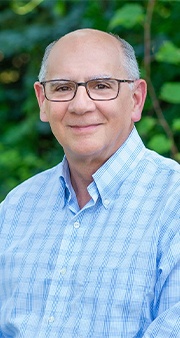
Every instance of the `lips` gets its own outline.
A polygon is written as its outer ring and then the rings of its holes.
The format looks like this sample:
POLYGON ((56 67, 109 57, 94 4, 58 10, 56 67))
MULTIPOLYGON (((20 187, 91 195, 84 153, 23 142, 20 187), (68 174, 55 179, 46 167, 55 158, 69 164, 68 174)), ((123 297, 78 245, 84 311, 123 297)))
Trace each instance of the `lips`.
POLYGON ((91 124, 79 124, 75 125, 77 124, 74 125, 70 125, 71 128, 84 128, 95 127, 100 125, 103 123, 93 123, 91 124))
POLYGON ((72 128, 86 128, 99 126, 97 124, 93 124, 91 125, 76 125, 70 127, 72 128))
POLYGON ((71 130, 75 132, 76 133, 81 133, 85 132, 86 133, 95 131, 101 124, 91 124, 81 125, 77 124, 79 125, 72 125, 70 126, 71 130))

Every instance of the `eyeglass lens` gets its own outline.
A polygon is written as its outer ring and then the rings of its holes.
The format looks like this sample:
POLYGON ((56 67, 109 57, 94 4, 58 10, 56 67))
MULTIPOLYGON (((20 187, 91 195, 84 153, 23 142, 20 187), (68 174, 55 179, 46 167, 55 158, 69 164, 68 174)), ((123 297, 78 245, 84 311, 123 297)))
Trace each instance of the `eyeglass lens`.
POLYGON ((70 100, 75 96, 78 86, 82 86, 82 85, 86 87, 87 93, 90 97, 91 98, 95 100, 108 100, 116 97, 118 93, 118 81, 113 79, 95 79, 89 81, 85 83, 79 83, 79 84, 75 82, 66 80, 55 80, 47 82, 46 82, 45 86, 45 90, 47 99, 57 101, 66 101, 70 100))

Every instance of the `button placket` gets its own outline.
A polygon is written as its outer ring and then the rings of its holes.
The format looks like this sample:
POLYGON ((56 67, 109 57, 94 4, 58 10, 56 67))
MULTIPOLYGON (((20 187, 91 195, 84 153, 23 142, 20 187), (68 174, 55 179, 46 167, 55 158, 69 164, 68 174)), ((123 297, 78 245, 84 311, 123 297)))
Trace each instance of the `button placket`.
MULTIPOLYGON (((61 244, 60 253, 57 260, 56 265, 60 269, 55 269, 49 293, 50 300, 47 304, 44 319, 44 323, 46 322, 47 327, 53 327, 56 320, 56 312, 58 307, 58 313, 62 314, 64 310, 64 306, 62 302, 59 302, 58 298, 61 299, 65 298, 68 291, 66 283, 66 279, 69 280, 69 275, 71 272, 71 268, 74 262, 75 256, 72 255, 72 252, 79 252, 79 247, 80 243, 78 233, 81 227, 81 223, 76 214, 74 217, 70 219, 65 229, 64 235, 61 244), (60 298, 55 296, 60 294, 60 298), (75 239, 78 238, 78 241, 75 239)), ((83 236, 83 229, 82 227, 80 236, 83 236)))

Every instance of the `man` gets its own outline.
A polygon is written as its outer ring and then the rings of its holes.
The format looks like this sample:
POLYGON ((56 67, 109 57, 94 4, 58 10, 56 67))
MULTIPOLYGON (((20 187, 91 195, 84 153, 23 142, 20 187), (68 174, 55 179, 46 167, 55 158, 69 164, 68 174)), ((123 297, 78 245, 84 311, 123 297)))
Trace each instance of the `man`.
POLYGON ((104 337, 141 338, 157 337, 162 338, 179 337, 180 322, 180 168, 176 162, 162 157, 144 147, 134 125, 140 119, 146 95, 146 82, 139 78, 138 68, 132 47, 123 40, 101 31, 89 29, 81 29, 68 34, 49 46, 43 60, 38 82, 34 86, 40 109, 40 117, 43 122, 49 122, 53 133, 64 149, 65 157, 62 163, 51 169, 37 175, 13 190, 1 205, 0 217, 0 332, 2 337, 27 337, 100 338, 104 337))

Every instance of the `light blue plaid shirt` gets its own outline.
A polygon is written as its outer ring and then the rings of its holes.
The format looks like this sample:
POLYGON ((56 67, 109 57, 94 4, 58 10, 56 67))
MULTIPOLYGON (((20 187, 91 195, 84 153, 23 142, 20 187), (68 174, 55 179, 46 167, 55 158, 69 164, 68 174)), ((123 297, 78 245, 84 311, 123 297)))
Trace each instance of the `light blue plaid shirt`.
POLYGON ((129 138, 119 150, 93 175, 94 180, 88 188, 92 200, 80 211, 70 183, 67 163, 66 159, 54 168, 37 175, 19 186, 10 193, 2 204, 0 210, 0 337, 37 338, 100 338, 104 337, 133 338, 169 338, 180 337, 180 166, 173 161, 164 158, 146 149, 134 128, 129 138))

